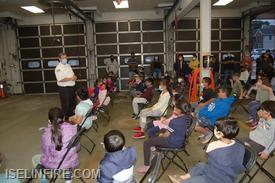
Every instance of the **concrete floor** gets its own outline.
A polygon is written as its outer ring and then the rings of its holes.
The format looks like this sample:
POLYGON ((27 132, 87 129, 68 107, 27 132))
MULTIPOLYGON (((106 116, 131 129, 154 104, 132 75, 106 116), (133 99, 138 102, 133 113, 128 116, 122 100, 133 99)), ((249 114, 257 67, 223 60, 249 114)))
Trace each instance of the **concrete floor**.
MULTIPOLYGON (((47 125, 47 113, 50 107, 59 106, 59 100, 58 95, 37 95, 31 96, 14 96, 7 99, 0 99, 0 152, 3 152, 6 156, 8 160, 7 168, 26 168, 28 169, 32 167, 31 159, 34 154, 40 154, 40 140, 41 132, 38 131, 39 128, 47 125)), ((142 146, 144 140, 135 140, 131 138, 133 129, 139 122, 130 118, 131 113, 130 100, 125 97, 120 97, 114 100, 114 105, 110 107, 111 117, 111 122, 109 123, 103 120, 99 121, 99 132, 97 133, 92 130, 89 131, 89 135, 94 138, 94 139, 97 144, 95 151, 90 155, 83 149, 80 150, 79 155, 81 163, 81 168, 97 168, 99 162, 104 155, 104 151, 100 144, 103 138, 103 135, 111 129, 119 129, 125 134, 127 142, 126 143, 127 146, 135 146, 138 152, 138 159, 135 167, 142 165, 143 161, 142 146)), ((197 139, 197 134, 193 133, 190 140, 187 150, 191 155, 190 157, 185 157, 186 162, 189 169, 199 161, 205 161, 206 159, 200 143, 197 139)), ((256 177, 253 182, 258 183, 266 183, 271 182, 261 171, 256 177)), ((274 175, 275 167, 271 165, 275 163, 275 158, 271 158, 265 167, 274 175)), ((167 172, 167 174, 182 174, 183 172, 177 169, 177 167, 171 166, 167 172)), ((235 113, 240 120, 246 120, 246 113, 240 109, 235 113)), ((248 135, 248 129, 241 123, 241 128, 240 137, 248 135)), ((169 182, 167 175, 164 175, 159 182, 169 182)), ((140 180, 142 176, 136 173, 137 180, 140 180)), ((87 180, 87 182, 96 182, 93 180, 87 180)))

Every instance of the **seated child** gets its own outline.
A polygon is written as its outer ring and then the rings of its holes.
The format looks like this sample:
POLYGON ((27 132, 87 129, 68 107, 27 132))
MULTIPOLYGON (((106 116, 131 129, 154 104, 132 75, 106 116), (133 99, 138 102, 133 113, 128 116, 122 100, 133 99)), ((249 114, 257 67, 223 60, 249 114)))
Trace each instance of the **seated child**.
MULTIPOLYGON (((172 119, 177 118, 177 114, 174 110, 172 114, 169 118, 163 117, 159 120, 154 120, 153 122, 149 122, 147 125, 147 131, 149 138, 152 138, 157 136, 159 132, 161 132, 162 129, 167 129, 167 128, 169 124, 172 119)), ((173 96, 172 104, 174 108, 176 101, 183 100, 184 100, 182 95, 181 94, 177 94, 173 96)))
POLYGON ((228 115, 231 109, 232 104, 234 101, 234 97, 228 97, 230 93, 230 89, 228 88, 219 88, 218 97, 214 101, 200 109, 198 113, 198 123, 195 128, 196 131, 202 134, 200 137, 202 137, 202 143, 208 143, 211 138, 212 138, 213 134, 214 133, 209 130, 209 127, 214 127, 217 119, 225 117, 228 115))
POLYGON ((107 96, 108 92, 106 88, 106 86, 103 82, 100 86, 99 91, 98 97, 93 107, 93 109, 96 109, 103 106, 108 106, 108 103, 109 105, 111 99, 109 98, 111 97, 107 96))
POLYGON ((170 93, 169 93, 166 80, 162 80, 159 85, 159 89, 162 91, 159 98, 158 102, 152 107, 144 109, 140 112, 140 126, 134 129, 135 133, 136 132, 134 136, 132 137, 136 139, 145 138, 144 129, 146 126, 147 121, 147 117, 151 116, 154 117, 159 117, 163 115, 163 113, 165 113, 167 108, 169 104, 170 97, 170 93))
POLYGON ((0 182, 3 183, 21 183, 20 178, 19 180, 19 175, 17 174, 16 176, 15 172, 11 172, 6 169, 7 161, 3 153, 0 152, 0 182))
MULTIPOLYGON (((67 150, 67 146, 72 138, 77 132, 77 127, 68 123, 64 121, 64 116, 60 108, 54 107, 49 110, 48 116, 49 120, 48 127, 44 129, 41 140, 41 157, 40 161, 42 166, 47 169, 56 169, 58 166, 64 155, 67 150)), ((61 169, 73 169, 79 167, 79 161, 77 153, 80 147, 78 144, 76 147, 71 148, 60 168, 61 169)), ((64 178, 69 182, 72 178, 70 174, 69 176, 64 178)), ((67 171, 66 174, 67 176, 67 171)))
POLYGON ((252 101, 248 104, 249 114, 249 119, 250 120, 246 121, 251 129, 255 129, 256 128, 258 123, 257 116, 257 112, 263 102, 266 101, 270 100, 275 101, 275 97, 273 91, 267 78, 263 76, 258 76, 258 80, 255 87, 256 91, 256 99, 252 101))
POLYGON ((132 103, 133 111, 132 118, 135 119, 138 117, 139 111, 139 106, 137 105, 142 104, 150 103, 153 97, 154 90, 153 85, 153 79, 151 78, 147 78, 145 81, 145 83, 146 87, 145 92, 140 95, 139 95, 133 99, 132 103))
POLYGON ((106 82, 107 89, 108 93, 113 93, 115 89, 114 82, 113 84, 112 77, 110 76, 108 76, 106 82))
POLYGON ((85 129, 89 129, 92 125, 92 121, 91 117, 89 117, 85 120, 87 121, 83 121, 85 118, 85 116, 89 110, 93 107, 93 104, 88 95, 88 91, 86 87, 79 87, 76 92, 78 103, 75 110, 75 115, 69 118, 69 122, 72 124, 76 124, 85 128, 85 129))
POLYGON ((101 161, 99 167, 100 171, 100 175, 97 179, 97 183, 103 183, 116 182, 115 180, 117 180, 117 182, 126 182, 133 183, 135 182, 133 170, 133 167, 135 163, 137 157, 137 153, 134 147, 125 147, 125 138, 123 134, 118 130, 112 130, 105 134, 104 137, 103 145, 106 151, 106 153, 104 157, 101 161))
POLYGON ((99 93, 99 89, 101 85, 103 82, 103 80, 101 79, 97 79, 96 82, 96 86, 93 88, 89 88, 89 96, 91 101, 94 102, 95 102, 97 98, 99 93))
POLYGON ((243 86, 240 80, 240 74, 238 73, 234 73, 232 77, 232 79, 230 79, 232 89, 231 94, 231 96, 233 96, 237 99, 242 99, 243 97, 243 86))
POLYGON ((181 101, 177 101, 174 108, 174 112, 176 113, 177 117, 177 118, 172 119, 169 124, 167 130, 158 137, 156 137, 146 140, 143 145, 144 149, 143 148, 144 160, 144 165, 138 168, 137 172, 141 173, 145 173, 149 170, 150 161, 151 147, 161 147, 176 148, 180 148, 184 146, 185 144, 185 140, 187 129, 187 120, 189 123, 191 107, 190 104, 186 103, 185 102, 180 100, 181 101))
POLYGON ((183 77, 179 77, 177 80, 177 81, 174 87, 172 88, 175 88, 176 93, 181 94, 183 94, 184 90, 184 86, 185 88, 184 83, 184 78, 183 77))
POLYGON ((237 177, 241 172, 245 171, 245 167, 243 166, 243 162, 245 151, 245 149, 243 145, 233 140, 238 134, 239 130, 237 123, 237 121, 231 118, 220 119, 215 130, 215 135, 218 140, 210 143, 206 151, 208 158, 208 163, 203 163, 201 162, 194 166, 190 172, 184 175, 180 176, 169 176, 170 180, 174 183, 222 183, 220 182, 228 183, 232 183, 236 182, 237 177))
POLYGON ((267 159, 269 155, 275 148, 275 101, 266 101, 261 104, 259 111, 258 109, 258 115, 260 119, 256 129, 252 131, 249 133, 249 137, 241 138, 240 140, 245 143, 244 144, 252 147, 259 155, 261 159, 267 159))
POLYGON ((216 94, 210 86, 211 84, 211 79, 208 77, 204 77, 201 84, 203 89, 201 94, 199 103, 196 102, 191 104, 193 108, 194 107, 197 109, 194 111, 200 111, 198 110, 205 106, 209 104, 214 101, 217 95, 216 94))
POLYGON ((131 96, 134 97, 135 97, 143 93, 145 89, 145 87, 144 83, 139 75, 135 77, 135 86, 131 91, 131 96))

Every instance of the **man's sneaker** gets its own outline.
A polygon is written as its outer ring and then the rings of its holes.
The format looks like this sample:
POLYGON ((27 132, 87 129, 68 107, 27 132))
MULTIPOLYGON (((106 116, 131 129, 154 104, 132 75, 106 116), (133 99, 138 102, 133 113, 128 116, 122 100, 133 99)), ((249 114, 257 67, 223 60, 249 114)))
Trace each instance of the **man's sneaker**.
POLYGON ((137 115, 134 113, 133 113, 131 117, 133 119, 135 119, 137 115))
POLYGON ((145 138, 145 136, 144 132, 139 132, 135 133, 136 134, 132 137, 135 139, 140 139, 145 138))
POLYGON ((202 134, 197 137, 200 139, 206 137, 204 136, 206 135, 202 134))
POLYGON ((209 131, 207 135, 206 134, 202 141, 203 144, 205 144, 209 142, 213 136, 213 132, 209 131))
POLYGON ((250 120, 245 121, 245 123, 253 123, 253 119, 248 119, 250 120))
POLYGON ((133 132, 141 132, 141 127, 137 127, 133 129, 133 132))

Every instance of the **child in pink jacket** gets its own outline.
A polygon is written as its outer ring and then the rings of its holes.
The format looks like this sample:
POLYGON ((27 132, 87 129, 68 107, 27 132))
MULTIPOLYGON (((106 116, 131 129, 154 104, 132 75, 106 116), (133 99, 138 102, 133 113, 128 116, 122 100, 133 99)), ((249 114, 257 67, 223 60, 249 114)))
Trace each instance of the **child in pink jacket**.
MULTIPOLYGON (((67 150, 67 146, 71 140, 73 136, 77 133, 77 127, 68 123, 63 120, 64 116, 60 108, 55 107, 50 109, 48 115, 49 119, 49 123, 47 128, 45 128, 41 140, 41 159, 40 159, 42 166, 48 169, 56 169, 58 166, 64 155, 67 150)), ((73 169, 79 167, 79 159, 77 153, 81 145, 77 145, 70 150, 60 168, 61 169, 73 169)), ((68 178, 64 178, 69 182, 71 179, 70 175, 68 178)))

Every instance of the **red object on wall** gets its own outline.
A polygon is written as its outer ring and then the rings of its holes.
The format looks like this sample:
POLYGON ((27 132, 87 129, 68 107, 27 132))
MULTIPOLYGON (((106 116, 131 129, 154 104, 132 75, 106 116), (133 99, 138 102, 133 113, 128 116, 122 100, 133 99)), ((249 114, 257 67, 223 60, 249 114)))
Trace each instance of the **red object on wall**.
POLYGON ((0 98, 5 98, 4 85, 2 84, 0 84, 0 98))

